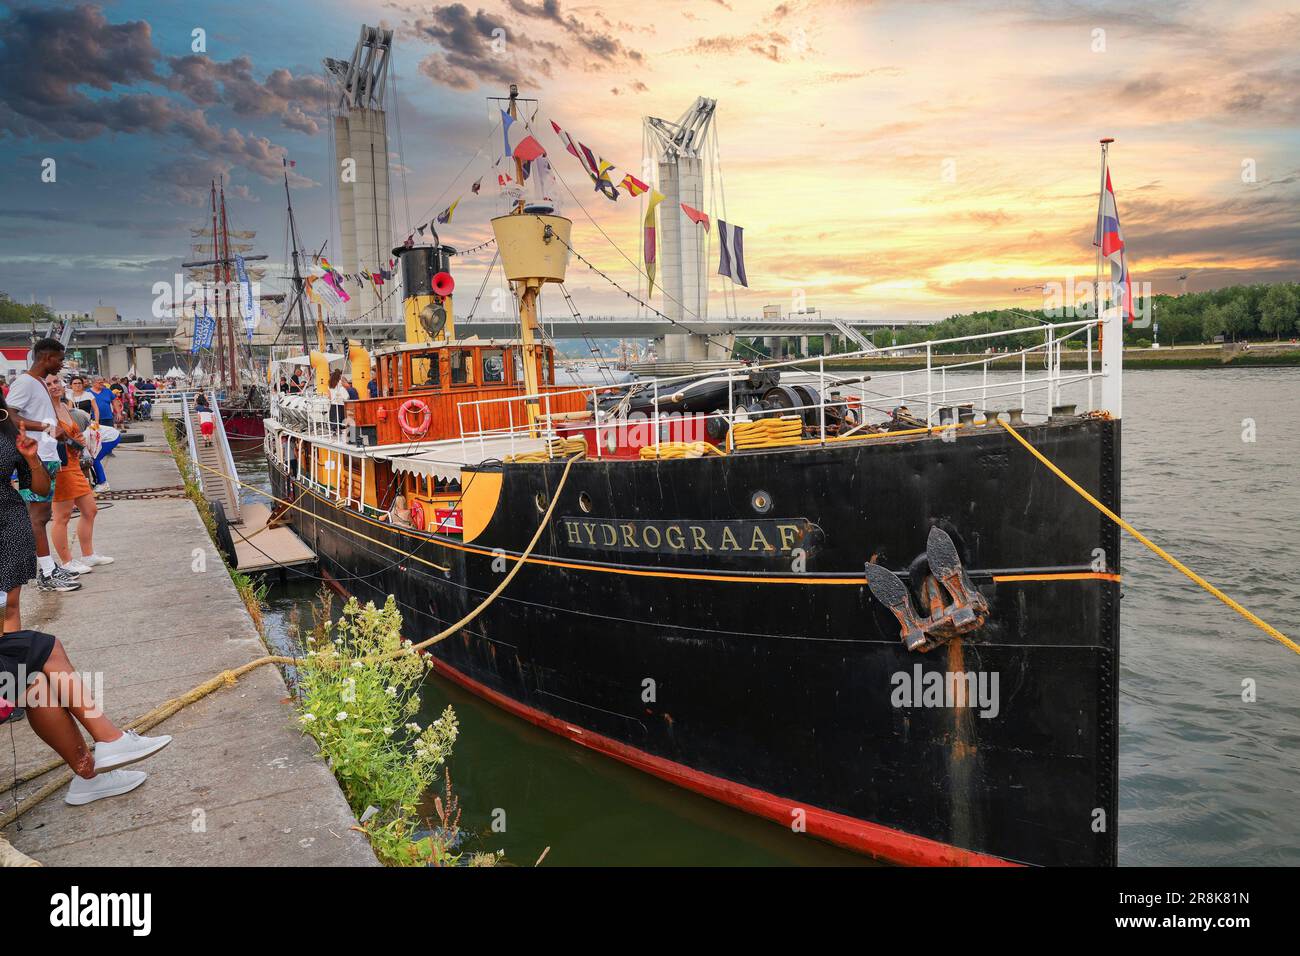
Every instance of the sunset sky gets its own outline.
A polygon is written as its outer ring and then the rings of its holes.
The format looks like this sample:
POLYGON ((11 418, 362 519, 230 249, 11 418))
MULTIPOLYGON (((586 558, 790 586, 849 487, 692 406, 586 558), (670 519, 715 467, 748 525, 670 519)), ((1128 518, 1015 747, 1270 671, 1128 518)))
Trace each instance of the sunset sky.
MULTIPOLYGON (((750 288, 736 298, 746 315, 803 291, 808 304, 839 315, 933 317, 1006 304, 1037 305, 1042 296, 1015 287, 1092 276, 1099 137, 1114 136, 1111 168, 1134 279, 1174 293, 1184 272, 1189 290, 1300 277, 1300 17, 1293 2, 834 2, 830 0, 660 0, 652 4, 503 0, 449 4, 329 0, 188 4, 134 1, 73 6, 0 3, 0 290, 66 310, 114 303, 128 318, 147 315, 153 283, 171 279, 204 212, 209 179, 224 174, 234 227, 255 230, 278 275, 286 247, 280 157, 294 159, 294 200, 305 241, 316 247, 336 232, 322 56, 349 57, 361 22, 394 28, 396 101, 391 108, 395 241, 463 193, 496 159, 486 98, 512 82, 539 101, 538 134, 582 206, 565 201, 577 249, 634 290, 637 273, 588 218, 588 212, 626 254, 637 258, 638 200, 603 200, 548 129, 552 118, 624 171, 641 172, 642 116, 678 117, 699 94, 715 98, 728 218, 744 227, 750 288), (207 55, 190 54, 193 29, 206 30, 207 55), (57 183, 41 183, 41 162, 56 159, 57 183), (491 44, 496 29, 505 30, 503 52, 491 44)), ((495 172, 478 198, 467 197, 441 238, 464 249, 488 237, 495 172)), ((583 312, 629 314, 630 302, 578 266, 568 285, 583 312)), ((460 289, 477 288, 483 256, 458 264, 460 289)), ((716 315, 725 279, 714 277, 716 315)))

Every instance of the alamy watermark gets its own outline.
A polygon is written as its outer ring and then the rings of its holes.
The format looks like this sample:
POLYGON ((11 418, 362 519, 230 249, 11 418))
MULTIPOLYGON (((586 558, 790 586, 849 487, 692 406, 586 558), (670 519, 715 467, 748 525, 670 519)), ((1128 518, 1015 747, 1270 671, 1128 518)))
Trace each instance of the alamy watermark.
POLYGON ((977 708, 980 718, 993 719, 1000 713, 999 676, 998 671, 926 671, 918 662, 911 671, 897 671, 891 677, 891 705, 897 708, 925 707, 930 708, 977 708))

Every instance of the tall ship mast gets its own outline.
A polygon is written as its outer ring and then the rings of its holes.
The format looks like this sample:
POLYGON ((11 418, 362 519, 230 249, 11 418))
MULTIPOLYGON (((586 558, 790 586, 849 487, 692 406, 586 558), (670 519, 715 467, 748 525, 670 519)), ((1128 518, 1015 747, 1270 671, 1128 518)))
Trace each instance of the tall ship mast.
POLYGON ((255 253, 256 230, 230 230, 223 181, 218 179, 210 183, 210 223, 191 228, 191 261, 181 263, 187 286, 198 290, 192 295, 185 295, 180 307, 188 313, 192 352, 201 362, 206 351, 210 363, 207 376, 216 387, 223 421, 228 434, 233 438, 258 440, 264 435, 263 421, 268 410, 264 380, 257 370, 252 347, 254 331, 263 310, 273 310, 283 296, 254 293, 255 285, 265 277, 265 268, 247 263, 263 262, 268 256, 255 253))
MULTIPOLYGON (((942 865, 1114 865, 1117 846, 1119 533, 1023 448, 1027 441, 1110 509, 1119 510, 1122 309, 907 348, 922 370, 867 376, 837 372, 824 357, 772 363, 736 362, 704 374, 591 386, 556 383, 556 353, 537 321, 540 300, 562 292, 569 269, 593 263, 596 241, 544 195, 531 202, 521 190, 546 174, 534 145, 550 137, 512 88, 502 110, 503 147, 493 178, 512 176, 521 193, 490 221, 495 254, 517 305, 518 335, 504 340, 457 336, 452 248, 436 238, 396 242, 404 341, 372 349, 314 350, 279 360, 272 378, 305 371, 310 384, 301 394, 277 393, 264 437, 274 493, 338 590, 370 602, 396 598, 412 641, 441 635, 427 650, 438 673, 522 719, 672 783, 825 840, 895 863, 942 865), (327 390, 331 370, 348 372, 359 397, 338 405, 327 390), (1062 373, 1061 351, 1078 347, 1087 371, 1062 373), (945 371, 935 358, 950 351, 965 357, 945 371)), ((718 215, 690 185, 693 167, 678 163, 675 199, 690 218, 718 215)), ((725 276, 741 279, 739 234, 715 235, 725 276)), ((603 191, 604 162, 585 161, 556 123, 562 142, 603 191)), ((667 292, 685 318, 697 312, 678 274, 667 292)), ((330 267, 315 263, 317 283, 338 282, 330 267)), ((892 354, 888 349, 845 353, 848 360, 892 354)), ((688 338, 673 350, 699 350, 688 338)))

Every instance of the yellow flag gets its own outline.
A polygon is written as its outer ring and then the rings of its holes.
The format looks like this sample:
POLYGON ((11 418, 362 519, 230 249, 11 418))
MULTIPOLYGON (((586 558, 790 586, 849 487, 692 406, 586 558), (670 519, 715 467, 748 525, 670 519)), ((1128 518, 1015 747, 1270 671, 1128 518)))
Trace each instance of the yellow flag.
POLYGON ((655 214, 658 204, 665 199, 665 195, 655 190, 651 190, 644 222, 644 258, 645 270, 649 281, 647 298, 652 297, 656 268, 656 241, 655 214))

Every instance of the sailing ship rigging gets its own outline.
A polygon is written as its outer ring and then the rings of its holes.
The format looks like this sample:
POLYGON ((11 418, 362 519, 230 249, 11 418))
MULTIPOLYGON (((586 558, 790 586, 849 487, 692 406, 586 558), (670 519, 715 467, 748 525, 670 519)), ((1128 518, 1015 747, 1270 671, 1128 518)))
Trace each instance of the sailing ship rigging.
POLYGON ((198 287, 198 294, 186 298, 193 341, 192 354, 201 351, 201 323, 208 324, 209 344, 214 361, 219 407, 228 434, 234 438, 260 439, 264 433, 263 421, 268 410, 266 394, 251 345, 260 313, 283 301, 283 296, 254 294, 253 287, 265 277, 265 268, 245 264, 267 260, 267 255, 254 253, 256 230, 230 230, 223 179, 214 179, 210 186, 211 225, 192 228, 191 254, 208 257, 182 263, 186 285, 198 287))

